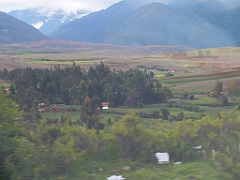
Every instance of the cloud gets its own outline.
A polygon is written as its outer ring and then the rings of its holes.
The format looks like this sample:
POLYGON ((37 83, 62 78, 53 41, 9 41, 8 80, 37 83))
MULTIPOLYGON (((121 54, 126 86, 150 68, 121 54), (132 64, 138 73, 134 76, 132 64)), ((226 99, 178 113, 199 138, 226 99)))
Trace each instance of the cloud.
MULTIPOLYGON (((107 8, 108 7, 115 3, 116 3, 122 0, 0 0, 0 11, 3 11, 8 12, 12 10, 26 9, 31 8, 38 8, 40 7, 44 9, 53 10, 63 9, 65 12, 75 12, 78 10, 84 10, 87 12, 91 12, 107 8)), ((218 0, 231 7, 240 6, 240 0, 218 0)), ((165 4, 173 0, 140 0, 138 1, 143 1, 147 3, 154 2, 159 2, 165 4)), ((183 1, 194 1, 192 0, 174 0, 180 2, 183 1)), ((129 1, 133 1, 138 2, 135 0, 127 0, 129 1)), ((198 0, 201 1, 207 1, 205 0, 198 0)))
POLYGON ((226 5, 230 7, 236 7, 240 6, 240 1, 238 0, 221 0, 221 2, 222 2, 226 5))
POLYGON ((8 12, 14 10, 24 9, 33 8, 43 7, 45 9, 50 9, 54 10, 61 9, 67 12, 74 12, 78 10, 96 11, 97 10, 104 9, 113 4, 120 1, 121 0, 33 0, 1 0, 0 3, 0 11, 3 11, 8 12))

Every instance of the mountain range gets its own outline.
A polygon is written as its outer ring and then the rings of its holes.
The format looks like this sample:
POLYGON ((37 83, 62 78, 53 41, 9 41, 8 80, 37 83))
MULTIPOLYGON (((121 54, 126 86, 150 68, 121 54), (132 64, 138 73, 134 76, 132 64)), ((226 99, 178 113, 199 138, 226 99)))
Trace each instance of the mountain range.
MULTIPOLYGON (((220 6, 218 1, 210 0, 203 4, 203 3, 191 5, 190 7, 177 8, 173 6, 167 6, 160 3, 156 3, 146 4, 140 7, 134 6, 134 7, 126 1, 119 2, 105 10, 93 13, 80 19, 78 19, 61 27, 55 32, 51 34, 52 38, 98 43, 105 43, 123 45, 134 46, 151 45, 158 44, 170 46, 183 45, 192 46, 196 48, 200 48, 217 47, 237 45, 235 34, 233 34, 228 30, 231 28, 235 29, 235 24, 231 22, 231 27, 226 27, 221 20, 215 20, 220 16, 218 15, 226 16, 228 20, 234 22, 240 18, 232 20, 231 17, 234 10, 224 10, 224 5, 220 6), (211 19, 208 20, 205 15, 207 13, 211 14, 211 19)), ((240 11, 235 13, 240 14, 240 11)))
POLYGON ((240 27, 240 7, 234 9, 230 9, 222 3, 216 0, 208 0, 204 1, 198 0, 182 0, 180 5, 178 1, 172 1, 167 5, 156 2, 149 3, 149 1, 141 0, 124 0, 104 10, 94 12, 84 16, 82 11, 71 15, 64 15, 61 11, 48 15, 37 15, 37 10, 16 11, 9 13, 16 17, 22 15, 22 20, 25 18, 30 24, 39 25, 38 29, 46 34, 50 34, 50 38, 83 42, 111 44, 129 46, 145 46, 152 45, 175 46, 186 46, 196 48, 208 48, 230 46, 240 46, 240 38, 238 34, 240 27))
POLYGON ((48 37, 44 35, 32 26, 13 17, 3 12, 0 12, 0 44, 18 43, 23 42, 37 41, 39 40, 48 39, 48 37))

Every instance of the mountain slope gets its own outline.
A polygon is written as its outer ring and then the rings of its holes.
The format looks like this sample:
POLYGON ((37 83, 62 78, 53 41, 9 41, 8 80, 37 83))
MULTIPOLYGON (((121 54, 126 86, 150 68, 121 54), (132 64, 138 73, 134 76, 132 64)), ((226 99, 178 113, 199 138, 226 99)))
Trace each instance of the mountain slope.
POLYGON ((129 5, 125 2, 121 2, 116 4, 105 10, 103 10, 89 14, 88 16, 83 17, 68 24, 59 28, 56 32, 52 33, 50 36, 54 38, 58 38, 66 40, 73 40, 78 41, 103 43, 102 39, 105 38, 103 34, 106 28, 112 24, 116 19, 120 17, 124 14, 131 12, 132 8, 132 6, 127 6, 129 5))
POLYGON ((215 24, 223 29, 225 29, 225 32, 232 35, 234 38, 234 45, 236 46, 240 46, 240 38, 239 34, 240 26, 240 7, 225 11, 207 11, 203 10, 197 11, 198 15, 202 17, 204 19, 212 23, 213 24, 215 24))
POLYGON ((202 19, 195 15, 195 12, 190 10, 189 11, 175 10, 164 5, 157 3, 153 3, 137 10, 128 16, 120 20, 118 20, 111 26, 106 30, 106 38, 103 40, 107 42, 113 43, 121 41, 123 44, 132 45, 136 44, 137 45, 161 44, 168 45, 184 45, 200 47, 217 47, 225 44, 230 38, 214 26, 213 25, 202 20, 202 19), (114 27, 116 29, 113 31, 114 27))
POLYGON ((226 10, 228 9, 227 6, 226 6, 222 3, 216 0, 205 0, 207 1, 202 1, 195 5, 194 7, 197 8, 207 9, 218 10, 226 10))
POLYGON ((105 10, 94 13, 61 27, 59 30, 52 34, 52 37, 61 39, 99 43, 106 43, 122 45, 128 45, 132 46, 139 45, 153 45, 157 44, 164 45, 185 45, 199 48, 216 47, 229 45, 233 42, 231 35, 227 34, 224 29, 206 21, 199 17, 194 10, 178 9, 171 8, 159 3, 152 3, 141 7, 133 8, 129 8, 128 3, 123 1, 105 10))
POLYGON ((167 4, 171 7, 178 8, 196 8, 217 10, 226 10, 229 8, 221 2, 216 0, 185 0, 180 0, 182 1, 176 0, 172 0, 174 1, 171 1, 167 4))
POLYGON ((23 22, 18 20, 15 18, 11 16, 6 14, 7 13, 0 12, 0 44, 15 43, 23 42, 36 41, 46 39, 48 38, 42 34, 36 29, 33 27, 23 22))

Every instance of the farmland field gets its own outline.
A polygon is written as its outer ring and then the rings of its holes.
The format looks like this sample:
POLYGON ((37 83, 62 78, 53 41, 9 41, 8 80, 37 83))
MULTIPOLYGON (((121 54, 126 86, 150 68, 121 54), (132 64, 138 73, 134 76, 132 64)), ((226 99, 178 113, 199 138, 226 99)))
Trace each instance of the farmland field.
MULTIPOLYGON (((153 72, 155 76, 163 85, 171 88, 175 96, 181 96, 182 92, 188 92, 195 95, 196 99, 188 103, 199 106, 199 112, 192 112, 177 108, 169 108, 171 116, 176 116, 180 112, 184 112, 186 118, 197 118, 204 114, 208 114, 209 109, 205 107, 207 101, 210 104, 216 104, 212 98, 208 97, 216 81, 221 80, 225 89, 234 81, 240 81, 240 48, 236 47, 196 50, 185 47, 167 47, 159 46, 137 47, 129 47, 109 45, 105 45, 86 43, 81 43, 66 41, 49 40, 37 42, 18 44, 0 45, 0 69, 5 68, 9 70, 20 67, 49 68, 58 65, 62 67, 71 66, 74 62, 82 68, 86 70, 90 67, 102 61, 112 69, 116 69, 126 70, 134 68, 146 69, 153 72), (165 77, 168 70, 173 76, 165 77), (200 103, 205 101, 205 106, 200 103)), ((102 118, 105 124, 108 119, 115 120, 120 116, 126 114, 130 109, 113 109, 102 113, 102 118)), ((70 112, 66 113, 43 113, 42 118, 60 118, 65 115, 75 121, 80 117, 79 112, 70 112)), ((162 107, 167 107, 167 105, 158 105, 132 110, 138 113, 150 113, 153 111, 159 111, 162 107)), ((211 114, 216 115, 218 111, 230 110, 226 107, 212 107, 211 114)), ((10 86, 8 84, 1 82, 0 86, 10 86)))

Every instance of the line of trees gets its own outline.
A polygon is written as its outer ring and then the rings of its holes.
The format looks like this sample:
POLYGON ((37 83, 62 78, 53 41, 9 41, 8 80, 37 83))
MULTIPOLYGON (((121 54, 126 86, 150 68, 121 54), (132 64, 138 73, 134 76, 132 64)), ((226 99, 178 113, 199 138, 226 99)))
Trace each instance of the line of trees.
POLYGON ((16 102, 20 105, 21 108, 28 110, 36 107, 38 103, 43 102, 50 104, 55 104, 59 103, 77 105, 83 104, 86 100, 86 99, 96 97, 101 101, 108 101, 112 107, 116 107, 124 105, 127 106, 134 107, 142 103, 145 104, 159 103, 166 102, 171 95, 171 91, 167 87, 162 87, 160 83, 155 80, 147 71, 141 71, 137 69, 133 69, 126 71, 119 71, 111 70, 102 62, 94 67, 90 67, 88 71, 84 72, 80 67, 73 63, 73 66, 65 68, 60 68, 59 66, 49 69, 33 69, 29 67, 24 69, 19 68, 8 72, 6 69, 0 72, 0 78, 9 81, 15 85, 11 86, 12 90, 12 96, 16 102))

